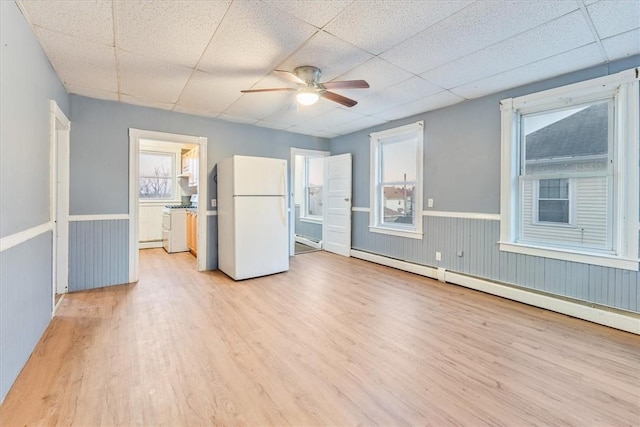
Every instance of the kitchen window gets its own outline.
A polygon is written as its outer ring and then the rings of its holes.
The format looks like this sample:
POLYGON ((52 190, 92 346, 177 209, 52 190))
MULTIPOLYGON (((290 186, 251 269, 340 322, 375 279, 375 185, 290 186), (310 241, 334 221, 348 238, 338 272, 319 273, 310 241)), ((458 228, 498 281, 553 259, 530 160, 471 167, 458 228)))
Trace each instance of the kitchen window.
POLYGON ((517 98, 506 99, 501 102, 502 118, 502 162, 500 250, 606 266, 638 270, 638 125, 639 96, 636 69, 625 72, 517 98))
POLYGON ((176 162, 176 154, 172 153, 167 153, 147 151, 141 151, 139 158, 139 194, 140 200, 154 201, 165 200, 173 200, 177 199, 177 188, 175 168, 176 162))
POLYGON ((373 205, 370 210, 370 231, 418 239, 422 239, 422 185, 423 121, 412 124, 371 134, 370 138, 371 150, 371 200, 373 205))

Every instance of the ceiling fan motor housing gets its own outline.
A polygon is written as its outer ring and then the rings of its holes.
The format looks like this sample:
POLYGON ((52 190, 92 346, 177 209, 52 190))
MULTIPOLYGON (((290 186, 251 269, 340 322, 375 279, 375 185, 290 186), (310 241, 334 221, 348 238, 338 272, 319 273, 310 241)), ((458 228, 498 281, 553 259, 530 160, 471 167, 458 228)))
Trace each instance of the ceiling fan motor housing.
POLYGON ((321 70, 316 67, 312 66, 299 66, 294 69, 293 73, 298 77, 303 80, 309 85, 317 86, 321 76, 321 70))

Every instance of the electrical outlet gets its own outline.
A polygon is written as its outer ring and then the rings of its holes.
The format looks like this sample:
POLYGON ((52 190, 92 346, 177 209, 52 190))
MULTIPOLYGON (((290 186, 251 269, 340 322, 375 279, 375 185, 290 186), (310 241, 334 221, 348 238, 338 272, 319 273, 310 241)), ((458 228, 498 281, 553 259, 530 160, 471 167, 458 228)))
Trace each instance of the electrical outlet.
POLYGON ((434 206, 434 200, 431 198, 429 198, 428 201, 428 207, 430 208, 434 206))
POLYGON ((436 261, 441 261, 441 252, 437 252, 435 253, 436 261))
POLYGON ((211 207, 217 207, 217 199, 211 199, 211 207))

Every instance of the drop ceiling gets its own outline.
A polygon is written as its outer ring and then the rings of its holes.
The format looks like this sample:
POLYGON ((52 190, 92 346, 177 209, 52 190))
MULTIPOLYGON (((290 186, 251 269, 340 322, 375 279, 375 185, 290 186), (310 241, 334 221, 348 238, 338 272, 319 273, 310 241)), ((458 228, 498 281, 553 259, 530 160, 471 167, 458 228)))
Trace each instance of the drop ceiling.
POLYGON ((69 93, 329 138, 576 70, 640 53, 640 0, 497 0, 361 1, 341 0, 125 1, 121 0, 41 1, 18 1, 52 64, 69 93), (321 81, 363 79, 369 81, 370 89, 334 90, 359 102, 351 109, 322 98, 316 105, 296 107, 293 92, 241 94, 242 89, 293 86, 272 71, 276 69, 292 70, 300 65, 314 65, 322 70, 321 81))

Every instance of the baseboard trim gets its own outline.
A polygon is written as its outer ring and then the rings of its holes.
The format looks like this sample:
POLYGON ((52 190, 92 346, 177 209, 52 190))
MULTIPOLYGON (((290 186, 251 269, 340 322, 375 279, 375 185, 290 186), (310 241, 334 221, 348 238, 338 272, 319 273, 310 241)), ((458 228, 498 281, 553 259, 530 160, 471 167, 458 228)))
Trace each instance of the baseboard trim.
POLYGON ((160 241, 156 241, 142 242, 139 243, 139 249, 159 248, 163 248, 163 243, 160 239, 160 241))
POLYGON ((317 242, 298 235, 295 235, 295 241, 299 243, 307 245, 316 249, 322 249, 322 247, 321 242, 317 242))
POLYGON ((601 308, 547 295, 529 291, 515 287, 440 269, 433 268, 362 251, 351 249, 351 256, 357 258, 421 275, 434 279, 480 291, 497 296, 545 309, 613 328, 640 335, 640 315, 636 316, 632 313, 627 314, 601 308))
POLYGON ((0 238, 0 253, 26 242, 40 235, 50 231, 54 228, 52 222, 47 222, 20 232, 16 233, 0 238))

